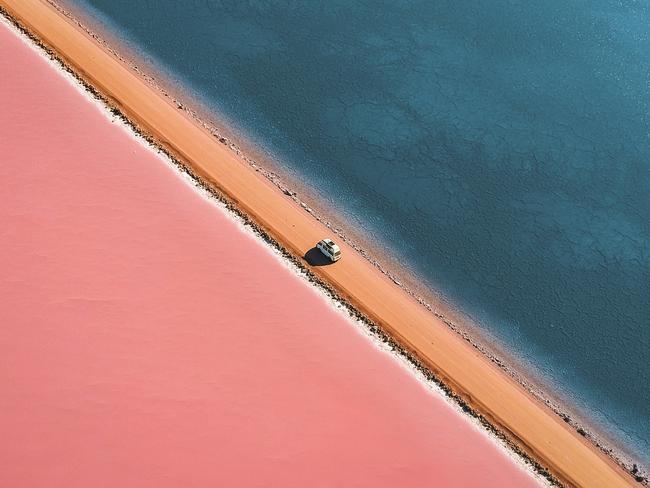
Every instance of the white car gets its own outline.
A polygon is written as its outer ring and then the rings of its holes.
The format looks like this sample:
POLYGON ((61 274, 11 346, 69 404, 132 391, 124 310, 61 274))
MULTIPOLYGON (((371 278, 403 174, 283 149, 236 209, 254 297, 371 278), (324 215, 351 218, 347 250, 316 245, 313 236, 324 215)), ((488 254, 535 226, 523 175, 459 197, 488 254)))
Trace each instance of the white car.
POLYGON ((326 256, 333 262, 338 261, 341 257, 341 252, 339 246, 334 243, 331 239, 326 238, 318 242, 316 247, 326 256))

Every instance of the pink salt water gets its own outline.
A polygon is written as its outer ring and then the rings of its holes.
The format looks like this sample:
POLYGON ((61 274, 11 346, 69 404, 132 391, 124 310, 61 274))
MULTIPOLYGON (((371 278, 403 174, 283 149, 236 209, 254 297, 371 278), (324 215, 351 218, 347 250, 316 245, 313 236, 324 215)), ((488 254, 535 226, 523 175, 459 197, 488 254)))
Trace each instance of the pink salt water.
POLYGON ((181 179, 166 163, 115 124, 43 58, 0 23, 0 252, 0 487, 18 487, 339 486, 524 486, 537 484, 530 474, 510 459, 487 435, 429 390, 389 354, 378 349, 316 291, 288 269, 269 250, 181 179))

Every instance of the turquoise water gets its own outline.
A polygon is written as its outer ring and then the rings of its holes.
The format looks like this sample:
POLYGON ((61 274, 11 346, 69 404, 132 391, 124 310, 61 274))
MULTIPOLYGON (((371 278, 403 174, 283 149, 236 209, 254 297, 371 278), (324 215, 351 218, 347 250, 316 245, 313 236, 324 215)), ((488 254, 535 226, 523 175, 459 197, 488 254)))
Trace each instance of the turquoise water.
POLYGON ((298 175, 331 201, 428 281, 464 307, 516 354, 527 359, 592 418, 623 438, 641 459, 650 459, 650 363, 645 359, 650 343, 650 120, 650 14, 647 1, 548 1, 537 4, 515 1, 467 2, 448 1, 398 2, 263 2, 74 0, 138 50, 279 157, 290 174, 298 175))

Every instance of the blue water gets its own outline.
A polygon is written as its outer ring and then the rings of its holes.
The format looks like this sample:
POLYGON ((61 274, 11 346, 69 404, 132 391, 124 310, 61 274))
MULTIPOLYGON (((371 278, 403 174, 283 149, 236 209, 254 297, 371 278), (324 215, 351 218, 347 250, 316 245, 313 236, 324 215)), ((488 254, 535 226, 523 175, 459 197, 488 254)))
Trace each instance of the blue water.
POLYGON ((554 384, 597 421, 619 434, 639 458, 650 459, 650 257, 650 120, 650 14, 648 1, 568 0, 467 2, 434 0, 403 2, 357 1, 297 2, 74 0, 145 55, 279 157, 290 174, 298 175, 341 207, 344 212, 442 292, 471 312, 486 328, 520 356, 527 358, 554 384))

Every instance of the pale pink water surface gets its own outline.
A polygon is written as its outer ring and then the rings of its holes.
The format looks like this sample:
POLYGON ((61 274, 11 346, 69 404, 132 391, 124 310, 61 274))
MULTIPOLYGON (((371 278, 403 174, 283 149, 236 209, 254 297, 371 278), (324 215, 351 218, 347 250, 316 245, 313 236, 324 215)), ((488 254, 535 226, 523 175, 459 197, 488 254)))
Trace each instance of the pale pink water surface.
POLYGON ((0 271, 0 487, 379 486, 528 486, 537 482, 481 431, 420 383, 390 355, 379 350, 321 296, 213 204, 203 198, 158 157, 115 124, 43 58, 0 23, 0 271))

